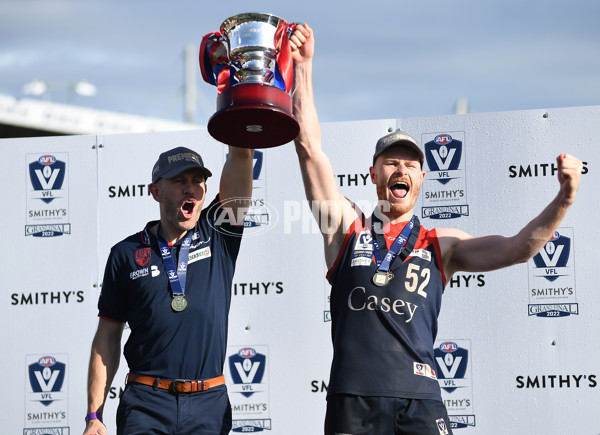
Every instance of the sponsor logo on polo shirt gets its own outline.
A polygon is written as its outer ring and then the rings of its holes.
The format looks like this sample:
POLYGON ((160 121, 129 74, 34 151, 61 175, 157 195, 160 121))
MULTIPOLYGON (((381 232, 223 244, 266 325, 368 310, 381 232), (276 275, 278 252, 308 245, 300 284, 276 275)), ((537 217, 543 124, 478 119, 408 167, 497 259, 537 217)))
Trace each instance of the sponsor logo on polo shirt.
POLYGON ((130 273, 130 278, 131 280, 135 280, 139 278, 147 276, 149 273, 149 268, 147 267, 144 268, 135 270, 131 272, 130 273))
POLYGON ((188 260, 188 264, 211 257, 211 253, 210 246, 207 246, 207 247, 199 249, 193 252, 189 253, 188 260))

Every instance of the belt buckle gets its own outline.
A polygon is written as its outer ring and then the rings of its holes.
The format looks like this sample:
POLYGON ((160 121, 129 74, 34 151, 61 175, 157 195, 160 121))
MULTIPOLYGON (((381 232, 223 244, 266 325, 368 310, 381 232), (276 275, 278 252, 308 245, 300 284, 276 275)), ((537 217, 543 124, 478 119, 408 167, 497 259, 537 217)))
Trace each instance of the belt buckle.
POLYGON ((183 393, 184 391, 184 386, 185 384, 190 382, 189 380, 183 379, 177 379, 173 380, 170 387, 170 391, 174 393, 183 393))

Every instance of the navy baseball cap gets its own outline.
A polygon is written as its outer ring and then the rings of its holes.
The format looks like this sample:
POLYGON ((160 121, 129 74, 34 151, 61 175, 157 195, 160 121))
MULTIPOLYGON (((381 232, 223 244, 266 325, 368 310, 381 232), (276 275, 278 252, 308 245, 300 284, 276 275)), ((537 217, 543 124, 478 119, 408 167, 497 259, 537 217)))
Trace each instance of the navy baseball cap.
POLYGON ((200 170, 204 176, 205 180, 212 175, 211 171, 204 167, 203 161, 200 155, 189 148, 181 147, 177 147, 168 151, 161 153, 152 170, 152 183, 156 183, 157 179, 164 178, 169 179, 175 177, 183 172, 187 170, 196 168, 200 170))
POLYGON ((414 151, 419 156, 419 160, 422 168, 424 161, 424 154, 420 144, 412 137, 402 130, 399 129, 394 132, 388 134, 379 139, 377 142, 373 159, 373 166, 377 157, 378 156, 387 149, 393 146, 406 146, 414 151))

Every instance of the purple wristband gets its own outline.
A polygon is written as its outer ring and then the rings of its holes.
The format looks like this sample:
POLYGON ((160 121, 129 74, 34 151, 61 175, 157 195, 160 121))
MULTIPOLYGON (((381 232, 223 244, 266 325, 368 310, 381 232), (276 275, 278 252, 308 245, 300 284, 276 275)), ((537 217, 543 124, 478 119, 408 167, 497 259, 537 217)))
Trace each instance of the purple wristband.
POLYGON ((98 419, 98 420, 102 421, 102 416, 101 412, 91 412, 85 417, 85 421, 86 423, 92 420, 98 419))

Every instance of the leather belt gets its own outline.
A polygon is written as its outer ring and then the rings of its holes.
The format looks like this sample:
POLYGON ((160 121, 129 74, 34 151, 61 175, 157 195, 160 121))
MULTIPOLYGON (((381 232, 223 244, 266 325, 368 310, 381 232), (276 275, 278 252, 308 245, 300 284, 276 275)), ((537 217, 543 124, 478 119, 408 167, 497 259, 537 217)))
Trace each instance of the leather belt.
POLYGON ((167 390, 174 393, 188 393, 201 392, 217 386, 226 384, 224 375, 219 376, 211 379, 203 380, 192 380, 180 379, 170 380, 157 378, 133 373, 129 373, 127 376, 127 383, 133 382, 142 384, 167 390))

